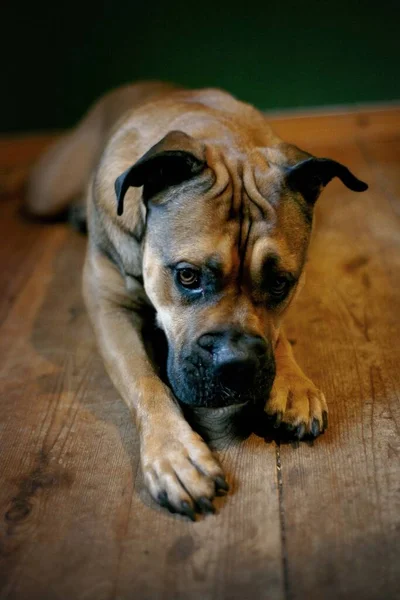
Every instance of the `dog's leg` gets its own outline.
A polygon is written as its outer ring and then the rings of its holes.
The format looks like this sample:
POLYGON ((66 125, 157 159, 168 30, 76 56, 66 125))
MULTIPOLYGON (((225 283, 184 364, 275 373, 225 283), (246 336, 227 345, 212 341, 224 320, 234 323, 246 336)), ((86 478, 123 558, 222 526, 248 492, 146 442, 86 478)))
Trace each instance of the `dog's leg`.
POLYGON ((126 292, 124 282, 119 272, 102 254, 91 246, 88 251, 84 272, 84 295, 89 314, 92 320, 100 349, 108 372, 115 386, 127 404, 135 419, 141 442, 141 463, 146 484, 154 499, 174 512, 178 512, 194 518, 194 511, 213 512, 212 500, 218 489, 227 489, 222 470, 217 460, 203 440, 191 428, 184 418, 178 405, 169 389, 158 377, 145 350, 141 334, 144 325, 143 310, 140 306, 140 293, 144 297, 143 289, 138 285, 138 292, 134 301, 126 292))
POLYGON ((281 332, 278 341, 275 353, 276 365, 276 375, 273 387, 265 409, 267 414, 273 422, 275 427, 283 426, 288 432, 292 432, 298 439, 308 436, 316 437, 327 428, 328 414, 327 404, 324 395, 302 371, 295 360, 291 346, 283 332, 281 332))

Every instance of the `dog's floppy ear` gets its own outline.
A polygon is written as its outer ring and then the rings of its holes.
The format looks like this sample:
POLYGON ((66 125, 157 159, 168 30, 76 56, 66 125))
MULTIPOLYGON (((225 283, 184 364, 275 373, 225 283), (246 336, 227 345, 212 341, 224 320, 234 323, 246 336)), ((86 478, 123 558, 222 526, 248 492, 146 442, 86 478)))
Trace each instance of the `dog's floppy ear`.
POLYGON ((206 166, 205 153, 205 145, 181 131, 171 131, 159 142, 155 145, 132 166, 118 177, 115 182, 115 190, 117 198, 117 214, 122 216, 125 195, 129 187, 143 187, 143 198, 145 202, 159 192, 169 187, 183 182, 202 172, 206 166))
POLYGON ((323 188, 336 176, 350 189, 357 192, 361 192, 368 189, 368 185, 354 176, 347 167, 336 161, 325 158, 316 158, 311 156, 286 169, 286 183, 292 190, 300 192, 308 203, 313 204, 315 203, 323 188))

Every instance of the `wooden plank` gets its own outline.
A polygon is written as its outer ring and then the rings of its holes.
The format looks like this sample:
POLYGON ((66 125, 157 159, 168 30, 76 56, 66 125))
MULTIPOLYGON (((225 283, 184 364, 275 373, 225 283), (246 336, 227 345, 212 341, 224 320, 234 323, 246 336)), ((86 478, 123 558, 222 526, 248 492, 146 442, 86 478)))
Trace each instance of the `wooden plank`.
POLYGON ((360 140, 388 140, 400 135, 400 109, 397 105, 395 107, 382 110, 355 109, 351 112, 344 113, 318 114, 310 116, 306 114, 299 116, 295 114, 286 116, 278 115, 267 115, 274 130, 285 140, 304 147, 311 143, 320 145, 345 144, 354 139, 355 135, 360 140))
POLYGON ((37 223, 33 224, 21 218, 16 202, 6 200, 2 205, 0 224, 0 237, 1 241, 0 248, 0 288, 2 292, 0 296, 0 324, 4 321, 15 300, 31 274, 35 264, 44 250, 48 239, 52 234, 53 228, 37 223))
POLYGON ((31 163, 38 157, 41 152, 59 137, 60 132, 51 132, 49 133, 34 133, 27 135, 15 134, 17 135, 2 135, 0 138, 0 165, 2 169, 20 167, 31 163))
POLYGON ((154 529, 154 515, 147 511, 139 521, 134 515, 140 507, 135 496, 121 556, 121 572, 116 589, 118 598, 138 597, 150 600, 154 598, 173 599, 241 599, 245 597, 279 599, 284 597, 280 530, 275 463, 275 448, 254 436, 245 442, 233 443, 222 452, 222 461, 227 470, 232 487, 232 493, 218 503, 219 513, 193 525, 186 523, 176 523, 163 513, 159 515, 154 529), (138 553, 138 540, 141 540, 142 553, 138 553), (137 566, 133 571, 131 565, 134 560, 137 566), (154 534, 159 540, 154 544, 154 534))
POLYGON ((271 599, 283 599, 279 512, 274 448, 257 438, 224 449, 221 454, 234 490, 227 498, 219 500, 220 513, 192 523, 172 516, 153 505, 144 490, 138 466, 139 451, 136 433, 127 410, 108 380, 97 352, 80 293, 80 277, 85 240, 61 225, 45 231, 43 252, 38 256, 7 314, 0 330, 0 391, 2 398, 0 471, 1 475, 0 505, 3 516, 0 527, 0 598, 50 598, 102 599, 117 598, 242 598, 245 593, 262 598, 266 589, 271 599))
POLYGON ((394 215, 400 216, 400 204, 399 200, 400 192, 400 171, 399 167, 400 159, 400 135, 387 140, 365 140, 359 143, 359 148, 365 161, 368 165, 373 176, 375 184, 383 196, 390 205, 393 211, 394 215))
POLYGON ((18 193, 23 186, 27 178, 30 168, 40 153, 59 137, 60 133, 52 133, 32 134, 28 136, 18 135, 0 136, 0 199, 2 200, 9 195, 18 193))
MULTIPOLYGON (((310 118, 297 125, 281 119, 283 135, 321 155, 331 156, 349 165, 356 174, 372 183, 370 192, 356 196, 333 181, 317 208, 317 229, 309 261, 307 286, 291 316, 288 329, 301 365, 329 396, 331 425, 327 434, 313 445, 275 447, 256 437, 224 447, 220 452, 233 487, 232 494, 218 500, 219 513, 193 524, 167 514, 153 505, 144 490, 138 463, 138 441, 128 413, 105 374, 82 303, 79 283, 85 240, 62 226, 35 226, 21 223, 11 202, 3 203, 0 233, 7 242, 0 247, 2 297, 0 301, 0 391, 3 403, 0 424, 0 508, 4 517, 0 525, 0 598, 30 599, 189 598, 271 598, 300 599, 395 598, 399 588, 397 544, 400 508, 398 492, 399 362, 398 337, 399 329, 399 165, 398 116, 391 112, 372 117, 367 128, 351 116, 338 124, 335 116, 323 122, 310 118)), ((20 140, 13 148, 14 158, 4 160, 10 165, 34 159, 35 139, 30 140, 26 150, 20 140)))
POLYGON ((326 393, 330 408, 330 427, 327 433, 311 447, 305 443, 296 449, 286 445, 281 448, 282 472, 282 502, 288 570, 288 597, 293 600, 307 598, 339 599, 360 598, 367 600, 398 598, 400 556, 398 538, 400 527, 399 469, 400 383, 400 351, 397 343, 400 333, 400 226, 396 214, 400 201, 400 189, 393 179, 393 163, 399 168, 400 153, 392 154, 395 143, 379 142, 381 150, 378 157, 375 144, 354 144, 335 150, 336 158, 352 166, 355 172, 371 184, 370 192, 356 197, 335 182, 321 199, 318 211, 319 223, 311 250, 306 288, 290 318, 289 335, 296 340, 296 354, 301 365, 326 393), (382 179, 393 187, 388 195, 382 187, 382 179))

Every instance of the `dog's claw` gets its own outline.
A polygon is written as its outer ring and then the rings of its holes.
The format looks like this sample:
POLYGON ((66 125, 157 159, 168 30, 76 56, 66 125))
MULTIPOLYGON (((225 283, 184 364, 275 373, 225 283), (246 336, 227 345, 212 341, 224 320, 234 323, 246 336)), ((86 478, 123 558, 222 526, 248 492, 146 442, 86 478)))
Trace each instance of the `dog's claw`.
POLYGON ((200 510, 200 512, 205 513, 215 513, 215 508, 212 503, 209 499, 205 497, 202 497, 197 500, 197 504, 200 510))
POLYGON ((294 425, 291 423, 285 423, 284 425, 284 429, 289 433, 293 433, 295 431, 296 427, 296 425, 294 425))
POLYGON ((173 514, 177 512, 173 505, 169 501, 167 493, 163 491, 158 494, 157 499, 158 503, 164 508, 166 508, 169 512, 173 513, 173 514))
POLYGON ((276 414, 275 419, 273 425, 274 428, 279 428, 281 424, 283 416, 283 412, 281 411, 277 413, 276 414))
POLYGON ((217 476, 215 479, 215 483, 217 491, 218 490, 222 490, 228 492, 229 490, 229 485, 222 476, 217 476))
POLYGON ((194 521, 196 520, 195 513, 195 512, 191 505, 186 501, 182 501, 181 504, 181 511, 183 515, 187 516, 190 520, 194 521))
POLYGON ((305 433, 305 426, 304 424, 300 424, 297 428, 295 432, 295 438, 299 440, 302 439, 305 433))
POLYGON ((328 415, 327 411, 323 411, 322 415, 323 425, 324 430, 328 428, 328 415))
POLYGON ((311 432, 314 437, 316 437, 318 436, 320 432, 320 428, 318 419, 314 418, 311 425, 311 432))
POLYGON ((157 499, 158 503, 163 506, 167 505, 168 503, 168 496, 166 492, 164 491, 160 491, 157 497, 157 499))

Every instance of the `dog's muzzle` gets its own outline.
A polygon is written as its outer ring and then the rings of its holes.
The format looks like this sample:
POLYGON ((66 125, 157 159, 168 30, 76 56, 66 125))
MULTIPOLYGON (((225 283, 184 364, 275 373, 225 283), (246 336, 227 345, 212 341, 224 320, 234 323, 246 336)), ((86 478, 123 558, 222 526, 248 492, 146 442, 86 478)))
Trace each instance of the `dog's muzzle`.
POLYGON ((173 360, 169 360, 168 371, 170 382, 175 394, 181 402, 194 406, 201 406, 213 408, 248 403, 256 404, 267 400, 275 374, 275 361, 270 343, 261 337, 235 329, 208 332, 200 336, 188 352, 183 354, 178 364, 173 360))

